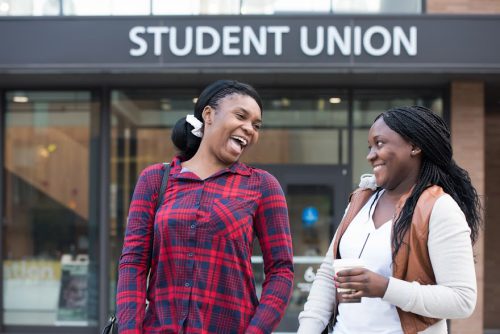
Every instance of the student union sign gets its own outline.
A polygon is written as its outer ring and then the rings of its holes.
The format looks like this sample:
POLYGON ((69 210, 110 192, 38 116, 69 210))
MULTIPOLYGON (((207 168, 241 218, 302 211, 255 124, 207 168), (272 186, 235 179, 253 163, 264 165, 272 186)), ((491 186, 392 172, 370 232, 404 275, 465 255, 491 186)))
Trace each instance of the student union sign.
POLYGON ((496 16, 439 16, 435 15, 399 16, 295 15, 254 16, 233 16, 67 17, 0 18, 0 47, 0 73, 48 71, 67 72, 81 71, 90 72, 102 72, 117 71, 138 72, 162 70, 191 71, 209 70, 288 71, 304 70, 311 71, 400 71, 405 70, 455 73, 500 72, 500 46, 496 32, 500 31, 500 18, 496 16))
MULTIPOLYGON (((241 26, 237 25, 223 26, 219 29, 210 26, 203 25, 199 26, 187 26, 181 31, 175 26, 135 26, 129 32, 130 41, 134 45, 129 52, 131 56, 136 57, 144 56, 147 52, 151 52, 156 56, 160 56, 165 53, 177 57, 182 57, 192 53, 198 56, 209 56, 219 52, 225 56, 263 56, 269 54, 281 56, 288 51, 283 48, 283 40, 288 37, 292 29, 287 25, 280 26, 274 25, 253 27, 247 25, 241 26), (151 43, 146 39, 149 34, 151 43)), ((360 26, 345 26, 339 28, 335 26, 298 27, 299 37, 294 39, 301 53, 306 56, 316 56, 322 54, 333 56, 337 54, 345 56, 359 56, 363 53, 373 56, 383 56, 389 53, 398 57, 403 51, 406 55, 413 56, 417 55, 417 27, 411 26, 406 29, 397 25, 389 28, 379 25, 373 25, 364 29, 360 26)))

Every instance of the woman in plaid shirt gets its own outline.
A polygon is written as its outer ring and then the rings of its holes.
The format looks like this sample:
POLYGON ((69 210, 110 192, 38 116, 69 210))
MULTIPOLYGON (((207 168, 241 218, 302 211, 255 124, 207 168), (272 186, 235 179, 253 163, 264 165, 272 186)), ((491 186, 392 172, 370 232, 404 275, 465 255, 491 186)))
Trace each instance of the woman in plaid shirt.
POLYGON ((150 166, 140 173, 131 204, 122 255, 120 260, 117 299, 117 315, 120 334, 207 333, 271 333, 283 316, 293 287, 292 245, 285 197, 277 180, 267 172, 241 164, 239 159, 249 147, 257 142, 262 121, 262 101, 252 86, 235 81, 221 80, 211 84, 200 94, 193 114, 178 121, 173 130, 172 140, 181 153, 172 161, 167 189, 155 215, 155 205, 161 180, 162 164, 150 166), (265 277, 261 298, 257 298, 251 260, 254 238, 258 239, 263 254, 265 277))

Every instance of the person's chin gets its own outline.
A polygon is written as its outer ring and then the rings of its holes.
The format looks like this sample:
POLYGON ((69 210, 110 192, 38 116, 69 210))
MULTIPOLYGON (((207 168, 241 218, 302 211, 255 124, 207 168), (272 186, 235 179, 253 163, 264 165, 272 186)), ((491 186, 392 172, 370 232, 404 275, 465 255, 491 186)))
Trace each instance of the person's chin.
POLYGON ((225 153, 227 154, 223 154, 220 158, 221 161, 224 165, 229 166, 233 164, 238 161, 241 157, 242 154, 237 154, 225 153))
POLYGON ((377 186, 383 189, 387 189, 387 180, 386 180, 382 178, 376 178, 376 182, 377 186))

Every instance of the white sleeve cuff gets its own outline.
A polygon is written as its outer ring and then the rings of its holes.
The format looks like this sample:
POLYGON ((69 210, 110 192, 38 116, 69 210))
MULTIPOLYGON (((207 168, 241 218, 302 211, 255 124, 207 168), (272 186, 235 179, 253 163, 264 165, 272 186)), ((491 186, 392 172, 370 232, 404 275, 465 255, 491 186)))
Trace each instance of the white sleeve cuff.
POLYGON ((300 319, 300 325, 297 334, 306 334, 317 333, 321 333, 324 329, 326 327, 321 320, 317 319, 308 318, 306 319, 300 319))
POLYGON ((412 283, 392 277, 389 277, 389 283, 386 291, 382 299, 406 311, 411 304, 412 294, 411 292, 413 289, 412 283))

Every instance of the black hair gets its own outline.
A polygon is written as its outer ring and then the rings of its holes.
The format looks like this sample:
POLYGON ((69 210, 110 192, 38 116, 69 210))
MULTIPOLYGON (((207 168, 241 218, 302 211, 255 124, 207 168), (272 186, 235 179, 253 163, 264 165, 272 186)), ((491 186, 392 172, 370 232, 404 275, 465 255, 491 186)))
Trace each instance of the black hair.
MULTIPOLYGON (((198 98, 194 108, 194 116, 203 123, 202 113, 205 107, 209 106, 215 109, 217 108, 221 100, 230 95, 236 94, 248 96, 254 99, 260 108, 261 112, 263 110, 261 98, 255 89, 248 84, 232 80, 219 80, 212 83, 202 91, 198 98)), ((177 121, 173 129, 171 137, 173 143, 178 148, 180 157, 183 161, 191 159, 197 151, 201 142, 201 138, 197 137, 191 133, 193 126, 187 122, 185 116, 177 121)))
POLYGON ((457 165, 452 157, 453 153, 451 143, 449 128, 441 117, 427 108, 420 106, 407 106, 390 109, 376 117, 375 121, 382 117, 386 125, 409 142, 421 149, 422 155, 422 162, 418 178, 412 193, 405 203, 399 215, 394 223, 394 236, 392 241, 394 250, 393 258, 403 243, 403 238, 410 226, 415 206, 420 196, 424 190, 433 185, 438 185, 457 202, 464 214, 471 231, 471 240, 473 245, 477 239, 481 223, 481 205, 478 194, 472 184, 468 172, 457 165))

